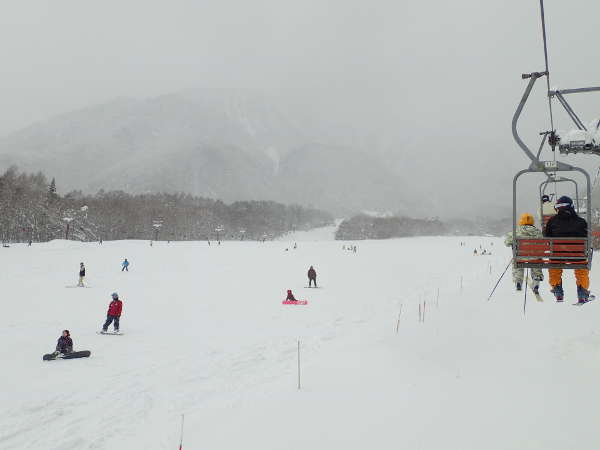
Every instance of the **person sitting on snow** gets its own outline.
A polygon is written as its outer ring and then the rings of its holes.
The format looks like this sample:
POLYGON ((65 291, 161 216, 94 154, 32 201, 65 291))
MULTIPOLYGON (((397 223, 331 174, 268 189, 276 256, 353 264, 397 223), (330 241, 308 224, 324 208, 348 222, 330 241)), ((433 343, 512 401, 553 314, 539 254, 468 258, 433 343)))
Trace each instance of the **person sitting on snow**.
POLYGON ((71 353, 73 350, 73 342, 70 336, 69 330, 63 330, 62 334, 57 341, 56 350, 54 353, 54 355, 71 353))
POLYGON ((286 301, 297 301, 294 296, 292 292, 292 290, 287 290, 287 294, 286 301))
MULTIPOLYGON (((534 226, 534 216, 528 213, 525 213, 521 215, 516 232, 516 238, 542 238, 542 232, 534 226)), ((539 284, 544 279, 542 270, 539 268, 533 268, 531 272, 533 283, 532 287, 535 294, 539 294, 539 284)), ((524 277, 524 268, 514 268, 514 259, 512 274, 517 291, 521 291, 524 277)), ((514 240, 513 233, 511 232, 507 234, 504 242, 506 246, 511 247, 514 245, 514 240)))

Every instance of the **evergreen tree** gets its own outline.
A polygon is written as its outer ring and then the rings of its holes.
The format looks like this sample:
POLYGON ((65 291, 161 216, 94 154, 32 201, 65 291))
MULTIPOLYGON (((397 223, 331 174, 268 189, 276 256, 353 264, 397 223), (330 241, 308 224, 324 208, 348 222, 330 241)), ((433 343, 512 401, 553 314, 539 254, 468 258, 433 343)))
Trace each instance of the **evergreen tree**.
POLYGON ((57 193, 55 178, 53 177, 50 184, 48 188, 48 199, 49 203, 52 203, 56 201, 58 196, 57 193))

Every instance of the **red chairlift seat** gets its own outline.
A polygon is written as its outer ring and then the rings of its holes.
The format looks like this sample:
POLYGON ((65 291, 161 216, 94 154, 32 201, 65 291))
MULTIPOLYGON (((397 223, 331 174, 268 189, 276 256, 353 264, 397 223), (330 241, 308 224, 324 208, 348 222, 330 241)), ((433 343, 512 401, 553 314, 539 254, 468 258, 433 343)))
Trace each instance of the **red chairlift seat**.
POLYGON ((549 269, 553 268, 570 269, 589 269, 591 266, 592 254, 593 251, 589 244, 589 240, 585 238, 544 238, 528 239, 516 239, 514 259, 516 268, 544 268, 549 269))

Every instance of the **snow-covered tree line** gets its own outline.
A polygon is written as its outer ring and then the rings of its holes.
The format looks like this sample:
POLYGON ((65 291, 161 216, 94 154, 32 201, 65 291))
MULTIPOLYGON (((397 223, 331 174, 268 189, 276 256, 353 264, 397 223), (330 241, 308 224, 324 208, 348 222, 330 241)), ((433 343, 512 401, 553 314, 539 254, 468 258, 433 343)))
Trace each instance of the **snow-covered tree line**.
POLYGON ((448 227, 443 223, 436 219, 416 219, 405 217, 375 217, 365 214, 361 214, 343 221, 340 225, 336 233, 336 239, 341 240, 384 239, 399 237, 430 235, 439 235, 448 234, 448 227))
POLYGON ((46 241, 59 238, 82 240, 146 239, 179 240, 232 239, 269 239, 294 230, 307 229, 332 223, 333 217, 325 212, 296 205, 285 205, 269 201, 242 201, 226 204, 221 201, 184 194, 157 193, 132 195, 121 191, 100 191, 94 195, 88 195, 75 191, 62 196, 57 192, 55 179, 50 181, 40 172, 36 174, 21 173, 14 167, 10 167, 0 178, 0 237, 5 241, 46 241))

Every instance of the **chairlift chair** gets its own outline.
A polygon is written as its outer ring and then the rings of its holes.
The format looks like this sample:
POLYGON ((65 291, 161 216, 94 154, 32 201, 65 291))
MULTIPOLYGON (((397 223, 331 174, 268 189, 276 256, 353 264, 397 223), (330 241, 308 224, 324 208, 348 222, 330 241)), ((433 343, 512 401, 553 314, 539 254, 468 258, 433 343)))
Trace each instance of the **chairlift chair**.
POLYGON ((553 175, 548 177, 547 179, 539 185, 540 216, 542 229, 545 229, 547 222, 557 213, 553 210, 549 215, 548 213, 544 214, 544 203, 542 200, 543 196, 548 195, 552 204, 555 196, 555 193, 546 194, 546 191, 549 185, 554 184, 555 188, 557 183, 572 183, 574 187, 575 195, 574 203, 576 212, 580 214, 580 210, 581 200, 579 196, 579 191, 577 182, 574 179, 566 177, 553 175))
MULTIPOLYGON (((593 251, 591 245, 591 182, 589 174, 583 169, 558 161, 544 161, 539 158, 541 150, 535 155, 520 137, 517 130, 517 123, 526 102, 537 79, 547 75, 547 71, 541 73, 537 72, 523 75, 523 79, 530 79, 522 98, 513 117, 512 126, 513 138, 531 161, 530 166, 516 174, 513 179, 513 234, 514 238, 513 253, 513 260, 516 268, 531 269, 535 268, 578 269, 591 269, 593 251), (542 173, 546 175, 547 179, 540 187, 557 179, 568 181, 565 177, 556 177, 556 172, 580 172, 586 179, 586 218, 588 225, 587 238, 516 238, 517 209, 517 182, 522 175, 529 173, 542 173)), ((544 134, 542 146, 548 135, 544 134)), ((575 194, 579 197, 578 188, 575 194)))

